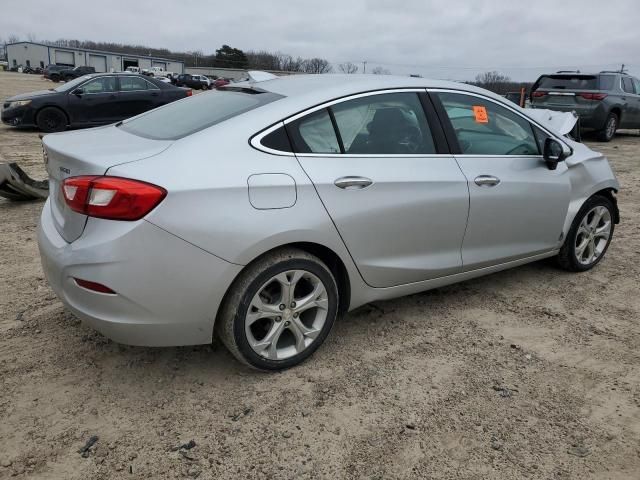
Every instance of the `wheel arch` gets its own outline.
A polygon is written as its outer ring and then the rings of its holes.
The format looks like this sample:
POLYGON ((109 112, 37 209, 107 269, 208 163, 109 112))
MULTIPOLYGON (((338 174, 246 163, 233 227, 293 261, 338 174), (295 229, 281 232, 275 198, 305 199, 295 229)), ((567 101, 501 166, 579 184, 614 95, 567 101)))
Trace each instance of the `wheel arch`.
POLYGON ((595 196, 602 196, 607 198, 611 201, 614 206, 614 223, 619 225, 620 221, 620 214, 616 195, 618 190, 612 187, 609 187, 598 191, 594 193, 588 198, 583 203, 583 204, 591 198, 595 196))
POLYGON ((620 123, 622 118, 622 109, 619 105, 615 105, 610 109, 609 113, 615 113, 618 119, 618 127, 620 123))
POLYGON ((240 275, 250 266, 272 252, 285 248, 296 248, 318 257, 331 271, 337 283, 339 297, 338 316, 348 312, 351 300, 351 280, 346 265, 338 254, 330 248, 318 243, 305 241, 300 241, 279 245, 263 252, 255 257, 240 270, 229 284, 220 304, 216 315, 215 324, 219 324, 219 317, 229 294, 240 275))
POLYGON ((54 108, 60 111, 64 114, 67 121, 67 126, 71 126, 71 120, 69 115, 67 111, 63 108, 58 105, 49 104, 45 104, 37 109, 33 118, 37 126, 38 117, 43 110, 47 108, 54 108))

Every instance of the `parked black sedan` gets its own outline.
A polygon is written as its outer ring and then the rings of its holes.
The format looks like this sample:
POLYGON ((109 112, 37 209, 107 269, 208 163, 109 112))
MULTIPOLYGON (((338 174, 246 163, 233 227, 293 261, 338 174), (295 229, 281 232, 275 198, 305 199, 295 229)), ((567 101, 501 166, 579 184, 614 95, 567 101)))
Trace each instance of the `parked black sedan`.
POLYGON ((192 95, 192 90, 177 87, 153 78, 134 74, 106 73, 88 75, 78 78, 53 89, 22 94, 9 98, 4 102, 1 117, 3 123, 18 127, 37 127, 44 132, 58 132, 70 127, 95 126, 117 122, 171 102, 192 95))

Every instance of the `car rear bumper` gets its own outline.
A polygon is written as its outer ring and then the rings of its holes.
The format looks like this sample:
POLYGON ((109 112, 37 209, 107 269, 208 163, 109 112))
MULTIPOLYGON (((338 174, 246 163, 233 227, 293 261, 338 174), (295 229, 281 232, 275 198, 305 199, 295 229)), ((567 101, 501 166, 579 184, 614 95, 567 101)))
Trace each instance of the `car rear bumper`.
POLYGON ((242 267, 226 262, 143 220, 136 222, 118 222, 89 218, 83 237, 69 244, 61 237, 54 225, 48 200, 44 207, 38 232, 38 242, 44 273, 51 287, 63 303, 86 324, 118 343, 145 346, 174 346, 211 343, 217 310, 228 287, 242 267), (76 282, 76 278, 102 284, 112 289, 116 294, 100 293, 80 287, 76 282))

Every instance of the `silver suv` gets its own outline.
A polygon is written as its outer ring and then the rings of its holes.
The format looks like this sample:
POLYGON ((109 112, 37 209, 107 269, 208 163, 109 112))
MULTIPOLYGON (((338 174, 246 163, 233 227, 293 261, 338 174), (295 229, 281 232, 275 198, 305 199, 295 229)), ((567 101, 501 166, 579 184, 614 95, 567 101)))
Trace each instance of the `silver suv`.
POLYGON ((531 107, 570 112, 574 111, 580 116, 581 128, 586 131, 595 131, 599 140, 609 142, 619 128, 640 128, 640 80, 625 73, 604 71, 596 74, 563 71, 553 74, 541 75, 531 89, 531 107))

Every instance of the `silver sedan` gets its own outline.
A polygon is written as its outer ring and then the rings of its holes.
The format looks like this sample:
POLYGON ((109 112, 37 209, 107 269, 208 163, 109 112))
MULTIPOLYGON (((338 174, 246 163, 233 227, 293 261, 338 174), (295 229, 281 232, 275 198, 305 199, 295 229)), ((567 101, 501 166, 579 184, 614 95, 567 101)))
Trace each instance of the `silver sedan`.
POLYGON ((262 74, 245 82, 176 102, 114 125, 45 136, 43 143, 52 192, 43 210, 39 232, 39 246, 48 282, 66 306, 82 320, 118 343, 153 346, 204 344, 219 338, 238 359, 255 368, 270 370, 292 367, 310 356, 325 340, 338 316, 368 302, 411 294, 555 256, 563 269, 579 272, 593 268, 604 257, 619 218, 615 195, 619 186, 606 158, 557 131, 544 114, 534 115, 489 92, 463 84, 390 76, 329 75, 277 78, 262 74))

